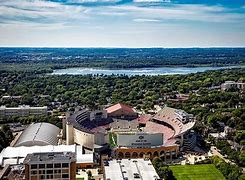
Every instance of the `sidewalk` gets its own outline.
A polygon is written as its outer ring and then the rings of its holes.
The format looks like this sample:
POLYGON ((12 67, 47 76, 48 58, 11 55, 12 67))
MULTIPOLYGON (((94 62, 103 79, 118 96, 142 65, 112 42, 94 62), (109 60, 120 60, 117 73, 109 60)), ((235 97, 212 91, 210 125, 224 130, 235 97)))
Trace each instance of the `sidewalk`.
POLYGON ((212 155, 216 155, 222 159, 227 163, 236 164, 232 162, 228 159, 223 156, 218 150, 215 146, 211 146, 210 151, 212 155))

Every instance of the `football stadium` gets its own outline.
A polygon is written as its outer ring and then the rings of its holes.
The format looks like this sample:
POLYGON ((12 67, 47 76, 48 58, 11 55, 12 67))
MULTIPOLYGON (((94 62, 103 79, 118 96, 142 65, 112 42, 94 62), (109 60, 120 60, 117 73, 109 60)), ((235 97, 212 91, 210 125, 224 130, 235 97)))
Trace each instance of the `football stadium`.
POLYGON ((156 157, 164 157, 165 160, 175 158, 181 149, 189 150, 193 149, 196 143, 196 139, 191 130, 195 124, 195 120, 192 114, 189 114, 184 111, 168 107, 165 107, 154 115, 147 115, 149 114, 140 115, 131 107, 122 103, 118 103, 103 110, 90 111, 86 109, 80 109, 72 113, 67 115, 64 124, 63 131, 66 136, 66 141, 68 145, 75 143, 81 145, 89 150, 93 150, 96 152, 100 152, 106 149, 110 146, 112 149, 112 156, 118 158, 139 158, 146 157, 151 158, 156 157))

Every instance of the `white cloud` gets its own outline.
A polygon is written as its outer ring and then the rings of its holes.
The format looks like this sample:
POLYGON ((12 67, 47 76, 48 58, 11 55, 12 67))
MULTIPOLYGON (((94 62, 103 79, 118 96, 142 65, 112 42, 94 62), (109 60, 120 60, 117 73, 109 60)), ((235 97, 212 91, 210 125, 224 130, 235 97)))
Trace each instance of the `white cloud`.
POLYGON ((0 0, 0 45, 39 46, 62 46, 89 47, 100 46, 106 47, 110 46, 133 47, 145 46, 143 47, 158 46, 163 46, 167 47, 176 46, 194 46, 225 45, 244 45, 245 39, 244 31, 245 19, 244 6, 237 11, 233 9, 222 6, 194 5, 187 4, 183 5, 172 3, 166 5, 161 2, 170 2, 166 0, 132 0, 132 2, 123 3, 123 0, 71 0, 67 3, 51 2, 47 0, 0 0), (120 5, 114 3, 121 1, 120 5), (92 3, 92 5, 84 5, 87 3, 92 3))
POLYGON ((158 19, 143 19, 137 18, 139 19, 133 19, 134 22, 160 22, 160 20, 158 19))
MULTIPOLYGON (((148 22, 156 22, 164 24, 174 21, 175 22, 185 23, 183 21, 213 22, 222 23, 239 22, 241 23, 245 21, 245 13, 237 13, 233 12, 228 9, 221 6, 193 5, 185 5, 171 4, 171 6, 140 6, 136 3, 133 3, 125 5, 120 5, 100 6, 92 6, 86 7, 82 5, 70 5, 62 3, 36 0, 21 0, 23 1, 15 0, 8 1, 6 0, 2 0, 0 3, 0 23, 9 25, 14 24, 21 24, 25 25, 29 24, 37 27, 44 24, 47 29, 49 25, 52 30, 52 24, 57 24, 57 27, 63 28, 66 26, 70 27, 85 26, 88 22, 88 26, 92 26, 94 27, 98 25, 106 26, 105 24, 109 25, 115 22, 123 25, 135 23, 139 23, 143 24, 148 22)), ((71 0, 68 2, 114 2, 120 0, 71 0)), ((159 0, 135 0, 139 2, 147 2, 159 1, 159 0)), ((166 2, 169 0, 161 0, 162 2, 166 2)))
POLYGON ((79 3, 77 4, 82 3, 80 4, 87 3, 113 3, 121 1, 119 0, 71 0, 67 2, 72 3, 79 3))
POLYGON ((132 2, 139 3, 165 3, 163 2, 168 3, 169 3, 172 1, 170 0, 135 0, 132 2))
POLYGON ((18 22, 35 24, 40 23, 40 24, 51 23, 58 23, 63 24, 67 22, 71 22, 71 20, 76 21, 88 18, 84 12, 86 11, 86 8, 81 6, 71 6, 53 2, 45 1, 27 1, 29 0, 21 1, 14 0, 10 1, 2 1, 0 4, 0 21, 3 23, 18 23, 18 22))
POLYGON ((135 18, 148 19, 171 20, 186 20, 190 21, 211 22, 238 22, 242 20, 243 22, 245 19, 245 14, 226 12, 228 11, 224 7, 218 6, 193 5, 173 5, 175 6, 165 7, 149 7, 127 6, 112 6, 111 8, 118 12, 128 12, 131 16, 135 18))
POLYGON ((49 1, 33 0, 35 1, 22 0, 24 1, 13 0, 9 1, 7 0, 2 0, 0 3, 1 6, 8 6, 22 8, 28 8, 26 9, 33 8, 55 8, 63 6, 59 3, 49 1))
POLYGON ((128 14, 125 12, 115 12, 111 11, 107 10, 109 11, 102 11, 97 13, 94 11, 91 12, 94 14, 102 15, 109 16, 124 16, 128 14))

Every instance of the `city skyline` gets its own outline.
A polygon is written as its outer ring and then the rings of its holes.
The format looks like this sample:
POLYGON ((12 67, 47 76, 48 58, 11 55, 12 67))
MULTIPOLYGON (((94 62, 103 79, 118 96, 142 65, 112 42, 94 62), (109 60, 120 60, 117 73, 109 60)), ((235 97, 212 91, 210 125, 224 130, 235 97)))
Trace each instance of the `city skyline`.
POLYGON ((40 1, 34 0, 12 1, 0 0, 0 46, 21 47, 166 47, 245 47, 245 3, 241 0, 230 1, 226 0, 213 1, 209 0, 197 0, 199 1, 187 0, 178 1, 172 0, 109 0, 54 0, 40 1))

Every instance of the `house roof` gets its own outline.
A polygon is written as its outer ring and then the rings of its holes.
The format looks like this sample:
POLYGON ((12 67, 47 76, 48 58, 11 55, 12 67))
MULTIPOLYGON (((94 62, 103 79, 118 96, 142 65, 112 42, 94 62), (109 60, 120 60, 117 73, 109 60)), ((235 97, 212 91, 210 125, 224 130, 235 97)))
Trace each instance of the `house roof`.
POLYGON ((107 113, 111 113, 117 111, 121 109, 128 112, 133 113, 135 112, 133 108, 127 105, 121 103, 117 103, 119 104, 116 104, 112 106, 111 106, 106 109, 107 113))

